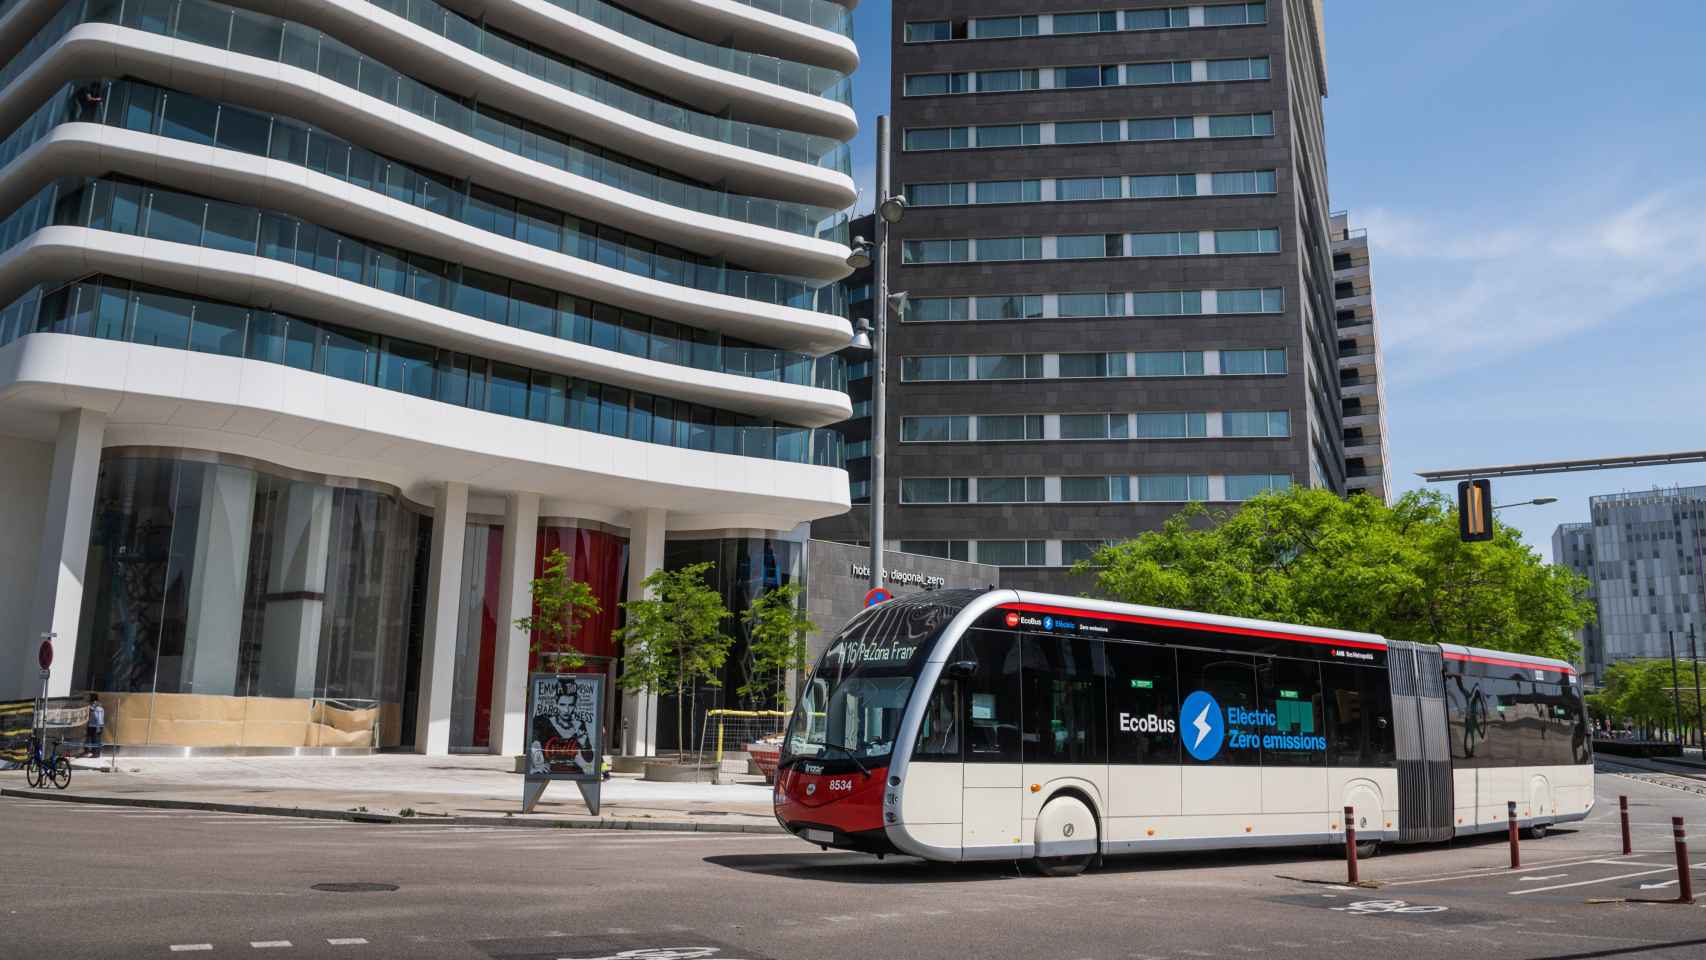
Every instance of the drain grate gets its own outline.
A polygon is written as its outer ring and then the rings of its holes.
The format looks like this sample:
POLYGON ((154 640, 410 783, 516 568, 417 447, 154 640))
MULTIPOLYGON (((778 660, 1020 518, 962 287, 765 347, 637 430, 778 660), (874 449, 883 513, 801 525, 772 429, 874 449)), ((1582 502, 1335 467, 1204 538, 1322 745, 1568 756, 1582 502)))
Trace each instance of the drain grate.
POLYGON ((318 891, 340 893, 391 892, 398 890, 399 886, 395 884, 379 882, 326 882, 311 885, 311 889, 318 891))

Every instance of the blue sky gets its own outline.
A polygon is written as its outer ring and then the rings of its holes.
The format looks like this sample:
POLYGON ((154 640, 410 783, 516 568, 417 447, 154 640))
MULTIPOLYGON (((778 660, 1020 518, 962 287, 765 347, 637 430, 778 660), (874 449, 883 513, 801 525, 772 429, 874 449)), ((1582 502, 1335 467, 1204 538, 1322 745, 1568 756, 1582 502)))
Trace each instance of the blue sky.
MULTIPOLYGON (((1706 35, 1706 2, 1678 0, 1623 4, 1591 0, 1428 0, 1327 0, 1329 178, 1334 209, 1350 209, 1354 225, 1368 226, 1385 352, 1389 438, 1395 492, 1421 486, 1416 470, 1706 448, 1706 163, 1706 97, 1702 95, 1700 42, 1706 35)), ((1560 503, 1501 513, 1547 556, 1554 526, 1587 518, 1587 498, 1595 493, 1706 483, 1706 465, 1495 480, 1499 504, 1553 495, 1560 503)), ((888 3, 865 0, 854 14, 863 59, 854 96, 865 130, 855 145, 855 177, 870 184, 874 117, 887 109, 888 3)))

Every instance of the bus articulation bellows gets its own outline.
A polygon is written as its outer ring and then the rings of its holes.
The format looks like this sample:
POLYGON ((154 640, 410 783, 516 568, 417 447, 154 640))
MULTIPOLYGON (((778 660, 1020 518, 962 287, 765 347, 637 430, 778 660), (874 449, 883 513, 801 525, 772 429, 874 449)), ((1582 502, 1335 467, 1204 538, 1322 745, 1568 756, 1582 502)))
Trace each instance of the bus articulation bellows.
POLYGON ((785 830, 820 846, 943 860, 1033 859, 1045 873, 1077 873, 1098 855, 1343 842, 1344 807, 1351 807, 1365 856, 1382 842, 1419 843, 1505 828, 1510 800, 1530 833, 1587 816, 1593 804, 1591 744, 1576 672, 1565 662, 1451 645, 1416 644, 1363 634, 1008 590, 928 592, 886 602, 861 613, 830 644, 812 673, 788 726, 775 787, 774 812, 785 830))

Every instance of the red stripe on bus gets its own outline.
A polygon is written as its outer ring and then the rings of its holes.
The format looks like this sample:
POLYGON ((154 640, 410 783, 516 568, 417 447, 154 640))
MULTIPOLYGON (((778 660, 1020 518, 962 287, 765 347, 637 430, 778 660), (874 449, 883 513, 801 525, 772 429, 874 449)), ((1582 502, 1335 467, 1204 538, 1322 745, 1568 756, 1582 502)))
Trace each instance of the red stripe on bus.
POLYGON ((1443 653, 1444 659, 1463 661, 1494 665, 1559 673, 1575 674, 1573 667, 1560 667, 1496 658, 1461 654, 1443 653))
POLYGON ((1105 619, 1150 625, 1196 629, 1211 632, 1290 640, 1322 645, 1375 650, 1387 650, 1384 644, 1355 640, 1344 640, 1225 625, 1095 611, 1086 611, 1060 607, 1021 603, 1001 605, 998 609, 1011 609, 1037 613, 1060 614, 1091 619, 1105 619))

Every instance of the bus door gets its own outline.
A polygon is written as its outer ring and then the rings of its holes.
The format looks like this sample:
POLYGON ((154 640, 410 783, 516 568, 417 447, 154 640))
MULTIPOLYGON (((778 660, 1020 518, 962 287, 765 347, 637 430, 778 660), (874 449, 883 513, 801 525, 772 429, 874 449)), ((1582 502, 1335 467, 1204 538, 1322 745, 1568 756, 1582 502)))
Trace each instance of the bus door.
POLYGON ((965 682, 970 668, 951 659, 929 697, 907 770, 902 802, 901 818, 910 834, 922 842, 938 848, 956 850, 961 847, 964 776, 962 754, 965 726, 965 682))
POLYGON ((1099 817, 1107 817, 1108 769, 1105 689, 1109 668, 1103 640, 1073 636, 1027 635, 1021 638, 1023 791, 1022 827, 1027 828, 1026 841, 1032 840, 1029 829, 1050 797, 1059 789, 1069 785, 1088 794, 1099 817), (1032 794, 1032 785, 1045 788, 1032 794))
POLYGON ((1021 654, 1018 634, 976 628, 966 633, 950 666, 964 678, 961 682, 961 719, 965 734, 963 746, 963 802, 961 843, 964 857, 995 859, 1017 855, 1022 844, 1021 821, 1023 771, 1020 729, 1020 704, 1021 654))

